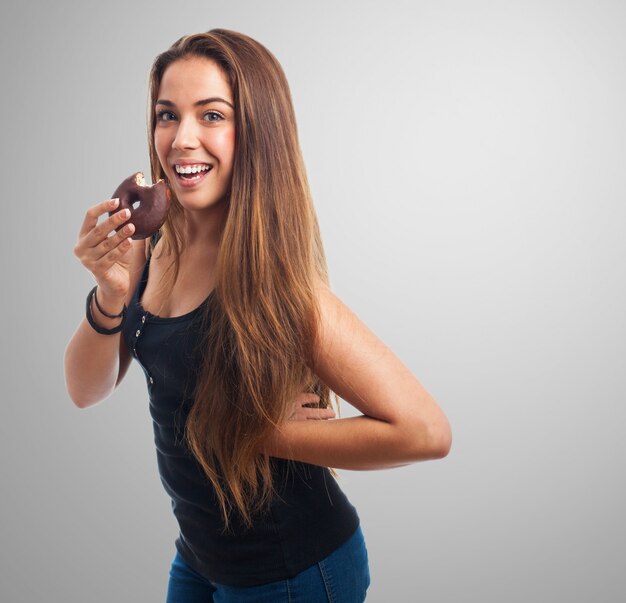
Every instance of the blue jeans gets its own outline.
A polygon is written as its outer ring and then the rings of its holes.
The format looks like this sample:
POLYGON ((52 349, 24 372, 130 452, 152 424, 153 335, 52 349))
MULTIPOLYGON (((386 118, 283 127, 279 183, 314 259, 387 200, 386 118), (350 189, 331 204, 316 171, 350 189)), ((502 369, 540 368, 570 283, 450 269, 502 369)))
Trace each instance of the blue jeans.
POLYGON ((354 534, 345 543, 324 559, 291 578, 251 587, 240 587, 224 585, 212 582, 191 569, 177 552, 171 566, 166 603, 363 603, 370 580, 367 551, 363 534, 360 525, 354 534))

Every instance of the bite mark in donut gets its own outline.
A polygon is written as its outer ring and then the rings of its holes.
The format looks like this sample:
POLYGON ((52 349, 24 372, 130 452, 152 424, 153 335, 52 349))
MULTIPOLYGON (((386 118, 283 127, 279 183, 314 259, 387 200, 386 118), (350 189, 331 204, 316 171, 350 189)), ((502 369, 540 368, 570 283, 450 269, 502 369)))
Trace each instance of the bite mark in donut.
POLYGON ((136 227, 131 239, 140 240, 149 237, 161 227, 165 221, 171 204, 171 193, 167 184, 162 179, 153 185, 146 185, 143 172, 136 172, 124 180, 117 188, 111 198, 119 198, 119 204, 115 211, 109 212, 110 216, 124 209, 128 209, 132 212, 130 218, 116 230, 131 222, 136 227), (133 205, 140 202, 135 208, 133 205))

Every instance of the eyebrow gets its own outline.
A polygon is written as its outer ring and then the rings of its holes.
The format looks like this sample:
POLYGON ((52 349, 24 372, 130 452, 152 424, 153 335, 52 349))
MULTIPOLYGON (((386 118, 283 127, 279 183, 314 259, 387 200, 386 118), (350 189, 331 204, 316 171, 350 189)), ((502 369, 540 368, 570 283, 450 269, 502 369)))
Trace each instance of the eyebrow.
MULTIPOLYGON (((231 103, 224 99, 220 97, 212 97, 200 100, 194 103, 194 106, 197 107, 212 103, 213 102, 221 102, 225 104, 234 109, 234 107, 231 103)), ((173 107, 176 105, 171 101, 163 99, 158 99, 155 104, 157 105, 160 104, 166 106, 173 107)))

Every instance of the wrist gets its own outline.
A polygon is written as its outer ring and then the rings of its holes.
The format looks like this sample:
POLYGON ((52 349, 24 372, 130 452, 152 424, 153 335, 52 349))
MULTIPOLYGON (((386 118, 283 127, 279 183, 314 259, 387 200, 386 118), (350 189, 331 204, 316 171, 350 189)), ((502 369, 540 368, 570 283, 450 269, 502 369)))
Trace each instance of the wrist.
POLYGON ((117 321, 122 318, 125 307, 125 300, 123 296, 109 294, 97 286, 94 292, 93 299, 93 304, 98 316, 117 321))
POLYGON ((122 310, 119 316, 108 316, 108 311, 98 307, 99 305, 96 301, 95 295, 97 287, 96 285, 88 294, 86 302, 86 319, 94 330, 100 334, 109 335, 121 332, 126 319, 126 306, 122 303, 122 310), (107 311, 107 314, 102 313, 107 311))

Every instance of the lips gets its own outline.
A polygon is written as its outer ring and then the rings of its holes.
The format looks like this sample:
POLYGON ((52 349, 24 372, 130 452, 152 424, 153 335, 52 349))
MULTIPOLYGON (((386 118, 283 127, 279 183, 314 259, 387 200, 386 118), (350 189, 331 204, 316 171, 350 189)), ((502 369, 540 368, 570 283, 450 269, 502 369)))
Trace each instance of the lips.
POLYGON ((187 187, 193 187, 205 179, 211 171, 213 166, 209 164, 203 163, 184 164, 180 163, 173 166, 176 177, 176 181, 182 186, 187 187))
POLYGON ((213 167, 209 164, 203 163, 199 163, 195 164, 174 164, 174 168, 177 173, 182 174, 191 174, 200 173, 204 171, 208 171, 213 167))

